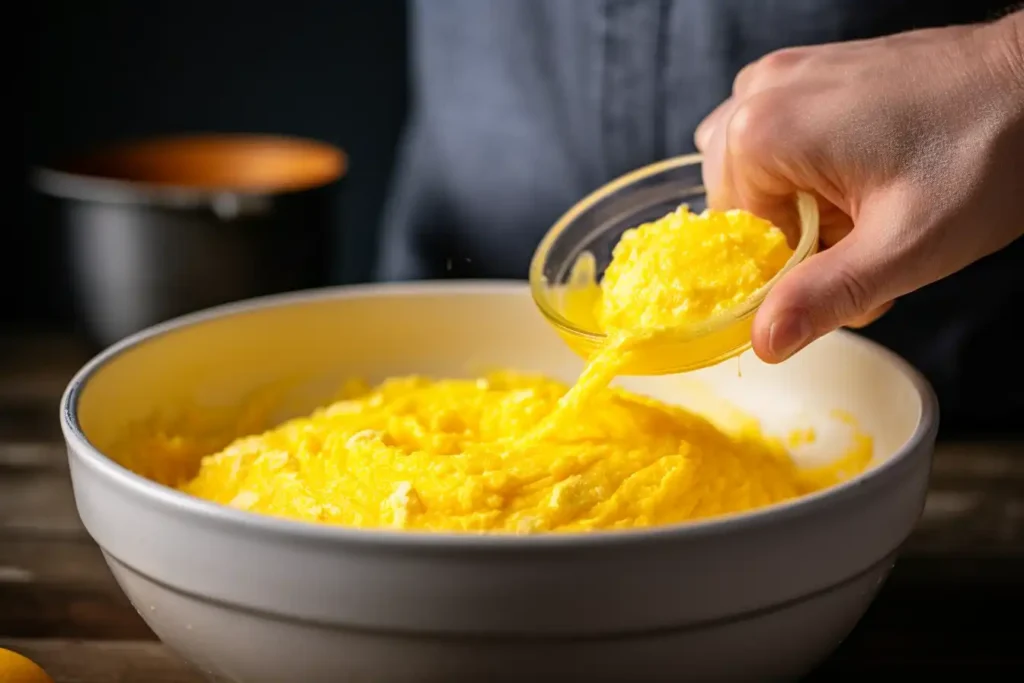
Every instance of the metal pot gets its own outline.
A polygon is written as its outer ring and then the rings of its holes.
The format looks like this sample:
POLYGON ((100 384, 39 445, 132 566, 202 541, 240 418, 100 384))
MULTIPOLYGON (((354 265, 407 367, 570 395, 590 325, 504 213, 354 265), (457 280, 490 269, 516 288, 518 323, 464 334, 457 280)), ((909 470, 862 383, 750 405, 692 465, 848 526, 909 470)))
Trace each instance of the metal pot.
POLYGON ((67 232, 68 262, 75 303, 86 329, 96 342, 106 345, 163 320, 219 304, 261 295, 321 286, 327 282, 335 192, 345 169, 345 156, 339 149, 321 142, 263 135, 217 135, 171 137, 115 146, 59 166, 36 170, 36 187, 51 200, 58 224, 67 232))

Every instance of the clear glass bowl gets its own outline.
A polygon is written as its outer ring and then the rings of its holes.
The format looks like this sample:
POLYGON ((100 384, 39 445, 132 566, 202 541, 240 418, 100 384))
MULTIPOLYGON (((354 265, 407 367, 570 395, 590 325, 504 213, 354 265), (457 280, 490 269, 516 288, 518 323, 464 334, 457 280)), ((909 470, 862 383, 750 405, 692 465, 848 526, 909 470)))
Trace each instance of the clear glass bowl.
MULTIPOLYGON (((696 213, 706 208, 701 155, 687 155, 666 160, 638 169, 603 186, 576 204, 556 222, 541 241, 532 260, 529 277, 533 298, 543 314, 575 352, 586 360, 606 343, 606 336, 598 329, 592 329, 567 317, 562 309, 560 294, 564 289, 580 256, 588 251, 594 259, 599 279, 611 260, 613 248, 626 230, 661 217, 685 203, 696 213)), ((776 276, 739 307, 698 324, 680 328, 654 345, 633 353, 621 373, 629 375, 651 375, 677 373, 709 366, 738 355, 751 347, 751 332, 754 315, 770 289, 779 278, 817 250, 819 217, 816 201, 808 195, 799 192, 795 199, 799 233, 793 256, 776 276)))

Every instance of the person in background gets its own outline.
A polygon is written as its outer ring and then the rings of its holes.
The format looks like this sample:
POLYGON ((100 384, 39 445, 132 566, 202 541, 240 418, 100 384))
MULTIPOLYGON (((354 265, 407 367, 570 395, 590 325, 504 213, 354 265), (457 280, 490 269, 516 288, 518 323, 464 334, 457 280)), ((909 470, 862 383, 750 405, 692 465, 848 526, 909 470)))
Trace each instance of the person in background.
POLYGON ((413 0, 411 19, 413 103, 386 216, 378 275, 382 279, 525 278, 532 251, 548 227, 573 203, 609 180, 648 163, 700 149, 710 204, 721 208, 742 207, 770 216, 795 189, 812 191, 821 205, 824 251, 779 281, 756 318, 753 339, 756 352, 768 362, 779 362, 836 326, 866 326, 865 333, 900 353, 925 373, 940 394, 944 434, 1024 430, 1024 363, 1017 328, 1024 316, 1024 240, 1013 241, 1024 232, 1024 12, 1018 2, 934 0, 413 0))

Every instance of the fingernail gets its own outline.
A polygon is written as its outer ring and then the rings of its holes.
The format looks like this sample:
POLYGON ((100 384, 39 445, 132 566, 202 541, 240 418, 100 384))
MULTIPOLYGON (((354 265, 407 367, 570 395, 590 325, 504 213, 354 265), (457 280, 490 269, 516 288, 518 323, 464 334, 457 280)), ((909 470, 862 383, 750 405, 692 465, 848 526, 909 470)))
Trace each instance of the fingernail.
POLYGON ((813 329, 809 316, 803 311, 791 311, 782 315, 776 320, 771 323, 769 330, 769 349, 772 355, 779 361, 787 359, 812 341, 813 329))

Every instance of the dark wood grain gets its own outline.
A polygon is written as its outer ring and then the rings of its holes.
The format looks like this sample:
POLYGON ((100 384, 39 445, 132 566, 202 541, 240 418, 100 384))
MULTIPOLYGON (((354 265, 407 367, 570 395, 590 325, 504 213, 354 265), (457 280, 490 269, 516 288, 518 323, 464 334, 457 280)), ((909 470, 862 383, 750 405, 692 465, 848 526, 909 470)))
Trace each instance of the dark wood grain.
POLYGON ((101 587, 79 586, 60 584, 51 585, 30 583, 23 585, 0 584, 0 637, 43 638, 66 638, 118 640, 151 640, 154 636, 122 593, 101 587))
POLYGON ((204 683, 205 679, 163 646, 155 642, 119 642, 63 640, 0 640, 0 646, 20 653, 38 663, 58 683, 204 683))
POLYGON ((112 591, 119 591, 98 547, 88 536, 72 539, 26 535, 5 538, 0 541, 0 585, 9 584, 25 585, 32 583, 51 585, 100 586, 112 591))
POLYGON ((76 511, 68 472, 62 469, 55 470, 28 467, 15 469, 9 468, 0 475, 0 538, 28 534, 47 536, 82 536, 84 531, 76 511))
POLYGON ((67 459, 66 450, 62 441, 28 441, 6 440, 0 442, 0 474, 13 473, 17 470, 67 469, 67 459))
POLYGON ((24 536, 0 539, 0 637, 19 638, 101 638, 107 640, 148 640, 154 637, 120 589, 106 566, 99 548, 85 535, 76 539, 24 536))

